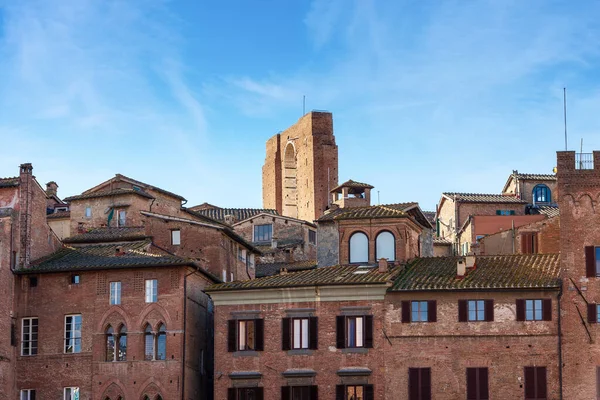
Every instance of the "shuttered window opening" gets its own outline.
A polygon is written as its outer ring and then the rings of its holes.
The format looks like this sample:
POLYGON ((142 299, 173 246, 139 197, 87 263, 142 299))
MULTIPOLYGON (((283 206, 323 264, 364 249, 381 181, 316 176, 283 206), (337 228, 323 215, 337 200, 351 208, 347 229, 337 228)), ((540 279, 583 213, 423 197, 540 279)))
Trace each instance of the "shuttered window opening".
POLYGON ((408 400, 431 400, 431 368, 409 368, 409 393, 408 400))
POLYGON ((521 254, 538 254, 538 244, 537 233, 528 232, 530 233, 521 233, 521 254))
POLYGON ((488 373, 488 368, 467 368, 467 400, 489 400, 488 373))
POLYGON ((597 391, 596 389, 597 395, 597 399, 600 399, 600 367, 596 367, 596 385, 597 391))
POLYGON ((517 321, 552 321, 552 312, 551 299, 518 299, 516 301, 517 321))
POLYGON ((484 321, 489 322, 494 320, 494 304, 493 300, 490 299, 486 300, 458 300, 458 318, 459 322, 473 322, 484 321))
POLYGON ((586 246, 585 249, 586 277, 595 277, 600 276, 600 247, 590 246, 586 246))
POLYGON ((318 349, 318 317, 304 317, 302 318, 282 318, 282 350, 318 349))
POLYGON ((264 400, 264 391, 263 387, 254 387, 250 388, 228 388, 228 400, 264 400))
POLYGON ((374 400, 374 389, 373 385, 336 385, 336 400, 374 400))
POLYGON ((437 322, 437 303, 433 300, 429 301, 402 301, 401 305, 402 309, 402 323, 417 322, 437 322))
POLYGON ((318 400, 318 386, 283 386, 281 389, 281 400, 318 400))
POLYGON ((547 392, 546 371, 546 367, 524 367, 525 383, 525 400, 547 400, 547 392))
POLYGON ((599 320, 600 322, 599 314, 600 316, 600 306, 599 304, 595 304, 589 303, 591 304, 588 304, 587 312, 588 318, 587 318, 589 323, 598 323, 599 320))
POLYGON ((262 351, 264 347, 264 320, 260 319, 249 319, 245 320, 228 320, 228 352, 243 351, 262 351))
POLYGON ((365 315, 363 316, 338 316, 336 319, 336 348, 373 348, 373 316, 369 315, 365 315))

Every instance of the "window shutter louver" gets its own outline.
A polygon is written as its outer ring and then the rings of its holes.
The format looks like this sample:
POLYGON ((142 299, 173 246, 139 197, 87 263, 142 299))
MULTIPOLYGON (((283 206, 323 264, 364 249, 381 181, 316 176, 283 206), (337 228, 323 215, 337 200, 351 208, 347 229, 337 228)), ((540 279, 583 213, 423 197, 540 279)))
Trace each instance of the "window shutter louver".
POLYGON ((488 375, 488 368, 479 368, 478 374, 479 382, 479 400, 489 400, 489 389, 488 384, 489 386, 488 375))
POLYGON ((284 400, 291 400, 291 387, 287 386, 282 386, 281 389, 281 399, 284 400))
POLYGON ((374 388, 372 384, 366 384, 368 385, 364 385, 364 400, 374 400, 374 388))
POLYGON ((402 323, 409 323, 410 321, 410 302, 408 301, 402 301, 401 304, 402 323))
POLYGON ((310 387, 310 400, 318 400, 318 386, 314 385, 310 387))
POLYGON ((345 317, 343 316, 337 316, 336 319, 336 348, 341 349, 345 348, 346 337, 345 326, 345 317))
POLYGON ((237 321, 235 320, 229 320, 228 323, 228 352, 233 352, 237 351, 237 321))
POLYGON ((589 323, 597 323, 597 305, 595 304, 588 304, 587 310, 588 320, 589 323))
POLYGON ((586 246, 585 249, 585 255, 586 273, 586 277, 595 277, 596 275, 596 270, 595 266, 596 262, 595 257, 595 250, 594 246, 586 246))
POLYGON ((494 300, 489 299, 491 300, 485 300, 484 304, 485 308, 485 321, 489 322, 494 321, 494 300))
POLYGON ((528 254, 528 235, 524 233, 525 234, 521 234, 521 254, 528 254))
POLYGON ((468 318, 468 305, 467 300, 459 300, 458 303, 458 321, 461 322, 467 322, 468 318))
POLYGON ((516 302, 516 320, 519 321, 525 321, 525 300, 523 299, 517 299, 516 302))
POLYGON ((318 348, 318 317, 310 317, 309 320, 309 348, 313 350, 319 349, 318 348))
POLYGON ((437 305, 435 300, 430 300, 432 301, 428 301, 428 322, 437 322, 437 305))
POLYGON ((254 391, 255 393, 255 399, 258 400, 264 400, 264 388, 262 387, 256 387, 254 391))
POLYGON ((419 400, 419 392, 420 394, 419 385, 419 369, 415 368, 409 368, 409 400, 419 400))
POLYGON ((551 321, 552 319, 552 303, 551 299, 543 299, 542 304, 542 308, 543 320, 546 321, 551 321))
POLYGON ((258 351, 263 351, 264 349, 264 320, 262 319, 256 319, 254 320, 255 330, 255 350, 258 351))
POLYGON ((524 367, 525 385, 525 399, 535 399, 536 394, 535 379, 535 374, 534 367, 524 367))
POLYGON ((345 386, 343 385, 336 385, 336 400, 345 400, 345 386))
POLYGON ((431 369, 429 368, 422 368, 421 371, 421 400, 431 400, 431 369))
POLYGON ((365 316, 365 334, 364 347, 367 348, 373 348, 373 317, 372 315, 369 315, 365 316))
POLYGON ((286 351, 291 349, 291 318, 282 318, 282 351, 286 351))
POLYGON ((545 399, 547 395, 546 378, 546 368, 544 367, 537 367, 536 370, 536 382, 537 390, 536 396, 541 399, 545 399))
POLYGON ((236 400, 236 389, 234 388, 228 388, 228 400, 236 400))
POLYGON ((477 369, 475 368, 467 368, 467 400, 478 400, 477 395, 477 369))

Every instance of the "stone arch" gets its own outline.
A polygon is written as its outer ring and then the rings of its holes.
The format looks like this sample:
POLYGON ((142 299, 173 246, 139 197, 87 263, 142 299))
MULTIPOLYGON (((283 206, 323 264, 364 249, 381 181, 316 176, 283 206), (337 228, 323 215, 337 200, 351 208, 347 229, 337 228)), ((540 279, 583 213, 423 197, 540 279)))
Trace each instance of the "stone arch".
POLYGON ((153 328, 157 326, 159 321, 163 321, 167 326, 171 326, 172 321, 166 309, 157 303, 149 303, 140 315, 136 326, 143 330, 146 324, 146 323, 150 323, 153 328))
POLYGON ((167 393, 165 389, 159 381, 155 380, 155 377, 150 377, 140 386, 143 388, 138 395, 138 399, 145 400, 146 395, 148 399, 152 400, 156 399, 158 395, 164 398, 164 394, 167 393))
POLYGON ((118 400, 120 395, 123 400, 127 398, 126 394, 127 392, 125 387, 117 378, 113 378, 103 384, 104 388, 101 398, 103 400, 107 398, 111 400, 118 400))
POLYGON ((294 143, 290 141, 287 144, 284 150, 283 165, 283 183, 282 187, 283 201, 283 212, 282 214, 290 217, 297 218, 298 216, 298 205, 297 172, 297 155, 294 143))
POLYGON ((131 320, 124 310, 118 306, 112 306, 102 315, 96 328, 97 331, 103 332, 109 324, 115 327, 121 324, 125 324, 127 327, 131 326, 131 320))

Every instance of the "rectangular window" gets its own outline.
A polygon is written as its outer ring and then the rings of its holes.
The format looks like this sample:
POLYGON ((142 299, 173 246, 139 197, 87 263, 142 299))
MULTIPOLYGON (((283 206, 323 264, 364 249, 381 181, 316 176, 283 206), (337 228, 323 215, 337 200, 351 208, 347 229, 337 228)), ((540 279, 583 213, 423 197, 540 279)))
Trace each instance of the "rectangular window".
POLYGON ((317 349, 318 335, 318 317, 299 317, 297 318, 282 318, 282 350, 287 351, 287 350, 310 349, 317 349))
POLYGON ((494 303, 493 299, 483 300, 473 299, 475 300, 458 300, 458 322, 469 322, 494 321, 494 303))
POLYGON ((521 254, 538 254, 537 237, 537 233, 533 232, 528 233, 523 233, 520 235, 521 241, 521 254))
POLYGON ((337 385, 336 390, 336 399, 343 400, 374 400, 374 389, 373 385, 337 385))
POLYGON ((539 321, 543 320, 542 313, 542 299, 537 299, 535 300, 525 300, 526 309, 526 313, 525 320, 530 321, 539 321))
POLYGON ((254 226, 254 242, 270 242, 272 239, 272 224, 267 224, 265 225, 258 225, 254 226))
POLYGON ((90 218, 92 217, 92 211, 91 206, 90 208, 89 206, 85 208, 85 218, 89 219, 90 218))
POLYGON ((263 387, 251 387, 247 388, 228 388, 228 400, 254 400, 263 399, 264 396, 263 391, 263 387))
POLYGON ((238 351, 255 350, 255 320, 239 320, 238 323, 238 351))
POLYGON ((292 318, 292 338, 293 336, 292 347, 294 349, 309 349, 309 318, 292 318))
POLYGON ((118 213, 118 227, 125 227, 126 225, 126 211, 124 210, 119 210, 118 213))
POLYGON ((246 262, 246 249, 241 248, 243 247, 238 247, 238 260, 244 262, 246 262))
MULTIPOLYGON (((373 315, 353 316, 342 316, 336 316, 336 347, 341 349, 346 348, 373 348, 373 315)), ((311 336, 314 336, 316 342, 316 329, 311 336)))
POLYGON ((437 322, 437 304, 435 300, 431 300, 427 301, 401 301, 401 318, 403 323, 420 322, 437 322))
POLYGON ((174 245, 180 245, 181 243, 181 234, 180 230, 172 230, 171 233, 171 244, 174 245))
POLYGON ((484 300, 468 300, 468 321, 485 321, 485 304, 484 300))
POLYGON ((467 368, 467 400, 489 400, 488 375, 488 368, 467 368))
POLYGON ((547 398, 546 367, 524 367, 525 383, 525 400, 546 400, 547 398))
POLYGON ((318 400, 318 386, 282 386, 281 399, 284 400, 318 400))
POLYGON ((156 279, 152 279, 150 280, 146 280, 145 283, 145 302, 148 303, 157 302, 157 281, 156 279))
MULTIPOLYGON (((517 321, 552 321, 552 303, 551 299, 516 299, 516 311, 517 321)), ((590 310, 588 308, 588 319, 590 310)))
POLYGON ((20 400, 35 400, 36 398, 36 393, 34 389, 24 389, 20 391, 20 400))
POLYGON ((317 236, 316 232, 317 231, 309 230, 308 235, 310 245, 311 244, 316 245, 317 243, 317 236))
POLYGON ((65 318, 65 353, 81 353, 81 337, 82 319, 81 315, 66 315, 65 318))
POLYGON ((600 276, 600 247, 596 247, 595 250, 595 276, 600 276))
POLYGON ((409 368, 409 400, 431 400, 431 368, 409 368))
POLYGON ((428 301, 411 301, 411 322, 428 322, 428 301))
POLYGON ((110 305, 117 305, 121 304, 121 282, 110 282, 110 305))
POLYGON ((65 387, 64 390, 64 400, 80 400, 80 393, 79 387, 65 387))
POLYGON ((37 354, 38 344, 38 318, 35 318, 22 318, 22 337, 21 356, 31 356, 37 354))
POLYGON ((245 351, 263 351, 264 345, 264 319, 251 319, 239 320, 233 319, 228 321, 228 352, 245 351))
POLYGON ((71 279, 70 280, 71 284, 75 285, 80 283, 80 275, 73 274, 75 275, 71 275, 71 279))
POLYGON ((346 348, 357 348, 364 347, 364 321, 363 317, 346 317, 347 327, 347 339, 346 348))
POLYGON ((496 215, 502 215, 504 216, 515 215, 515 211, 513 210, 496 210, 496 215))

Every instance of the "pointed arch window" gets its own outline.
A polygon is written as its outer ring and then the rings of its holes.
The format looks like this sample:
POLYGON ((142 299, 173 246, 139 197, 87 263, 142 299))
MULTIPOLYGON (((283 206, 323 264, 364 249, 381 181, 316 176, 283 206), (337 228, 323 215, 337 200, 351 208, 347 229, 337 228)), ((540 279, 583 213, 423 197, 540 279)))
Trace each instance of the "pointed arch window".
POLYGON ((115 336, 113 328, 109 325, 106 330, 106 361, 114 361, 115 359, 115 336))
POLYGON ((154 334, 153 334, 151 326, 147 324, 144 331, 145 345, 145 360, 150 361, 154 360, 154 334))
POLYGON ((157 345, 156 360, 165 360, 166 358, 166 329, 165 325, 161 323, 158 329, 157 340, 157 345))
POLYGON ((161 395, 159 394, 158 393, 155 399, 156 400, 163 400, 161 395))
POLYGON ((167 334, 166 327, 164 323, 160 323, 158 326, 156 331, 153 331, 150 325, 147 324, 144 331, 145 341, 145 360, 149 361, 158 360, 166 360, 166 340, 167 334))
POLYGON ((117 361, 126 361, 127 349, 127 330, 125 326, 121 325, 119 332, 118 339, 118 348, 117 361))
POLYGON ((349 263, 355 263, 368 262, 369 254, 368 245, 368 238, 366 234, 361 232, 356 232, 350 237, 349 244, 349 263))
POLYGON ((110 324, 107 328, 105 333, 106 337, 106 361, 126 361, 127 345, 127 330, 125 325, 121 325, 118 331, 116 333, 110 324))

